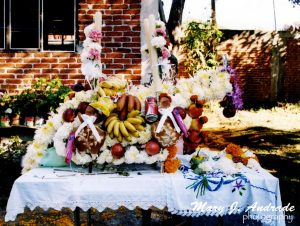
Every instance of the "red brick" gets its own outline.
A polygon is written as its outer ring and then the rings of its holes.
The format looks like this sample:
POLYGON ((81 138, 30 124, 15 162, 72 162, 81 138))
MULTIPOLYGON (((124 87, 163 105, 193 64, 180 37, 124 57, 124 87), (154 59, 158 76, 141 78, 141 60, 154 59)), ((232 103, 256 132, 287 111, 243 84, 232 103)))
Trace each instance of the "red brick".
POLYGON ((18 68, 32 68, 33 67, 32 64, 16 64, 15 67, 18 68))
POLYGON ((25 58, 24 61, 24 63, 40 63, 41 61, 41 59, 37 58, 25 58))
POLYGON ((7 69, 7 73, 23 73, 23 70, 21 69, 7 69))
POLYGON ((41 63, 57 63, 58 61, 58 59, 54 58, 42 58, 41 61, 41 63))
POLYGON ((50 64, 33 64, 33 67, 36 68, 50 68, 50 64))

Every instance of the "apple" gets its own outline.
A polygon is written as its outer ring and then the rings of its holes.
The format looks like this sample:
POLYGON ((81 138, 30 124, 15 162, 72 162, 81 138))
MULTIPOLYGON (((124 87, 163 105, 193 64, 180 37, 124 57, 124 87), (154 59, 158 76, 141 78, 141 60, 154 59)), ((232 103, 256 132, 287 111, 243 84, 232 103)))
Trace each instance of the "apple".
POLYGON ((195 103, 198 101, 198 96, 196 95, 192 95, 190 98, 191 101, 195 103))
POLYGON ((188 109, 188 113, 191 118, 199 118, 201 116, 203 112, 203 108, 200 108, 195 105, 197 104, 191 104, 188 109))
POLYGON ((124 156, 125 152, 125 148, 119 143, 118 143, 114 145, 113 144, 111 151, 113 158, 118 159, 122 158, 124 156))
POLYGON ((235 116, 236 112, 236 109, 234 108, 225 107, 223 110, 223 114, 226 118, 230 118, 235 116))
POLYGON ((160 148, 159 144, 155 141, 148 141, 145 146, 145 149, 148 155, 155 155, 159 153, 160 152, 160 148))
POLYGON ((89 103, 87 102, 83 102, 79 103, 79 104, 77 108, 77 111, 81 113, 82 114, 84 114, 86 110, 86 109, 89 105, 89 103))
POLYGON ((175 108, 178 112, 183 120, 186 118, 186 110, 184 108, 177 106, 179 107, 175 107, 175 108))
POLYGON ((67 122, 73 122, 76 116, 75 113, 74 109, 70 108, 66 109, 63 113, 63 117, 62 115, 64 121, 67 122))
POLYGON ((201 116, 199 120, 201 124, 204 124, 208 122, 208 118, 206 116, 202 116, 202 118, 201 116))

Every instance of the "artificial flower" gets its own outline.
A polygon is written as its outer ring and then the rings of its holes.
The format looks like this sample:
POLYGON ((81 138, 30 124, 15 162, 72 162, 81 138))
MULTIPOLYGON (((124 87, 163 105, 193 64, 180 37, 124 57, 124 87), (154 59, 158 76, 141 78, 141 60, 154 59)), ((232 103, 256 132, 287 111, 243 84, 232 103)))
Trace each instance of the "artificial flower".
POLYGON ((164 37, 160 36, 152 38, 151 43, 151 45, 155 48, 159 49, 165 46, 166 45, 166 41, 164 37))
POLYGON ((164 171, 168 173, 175 173, 179 167, 180 165, 180 160, 178 159, 174 159, 170 160, 166 160, 164 163, 164 171))

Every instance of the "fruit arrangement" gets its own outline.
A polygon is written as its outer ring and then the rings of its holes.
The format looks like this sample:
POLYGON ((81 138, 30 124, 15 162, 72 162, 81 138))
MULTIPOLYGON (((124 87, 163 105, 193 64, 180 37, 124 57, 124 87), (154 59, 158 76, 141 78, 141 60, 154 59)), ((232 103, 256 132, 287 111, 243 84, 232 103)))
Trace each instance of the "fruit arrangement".
POLYGON ((101 96, 117 96, 120 94, 125 93, 127 82, 117 78, 109 78, 104 81, 100 82, 98 89, 98 94, 101 96))
POLYGON ((141 118, 141 102, 136 96, 123 94, 117 99, 116 111, 111 113, 109 117, 105 120, 104 125, 111 139, 117 138, 120 143, 124 139, 130 142, 132 139, 132 137, 139 137, 139 131, 145 131, 145 127, 142 125, 146 122, 142 116, 141 118))
POLYGON ((203 110, 203 106, 206 102, 204 100, 200 100, 199 101, 198 96, 194 95, 190 97, 191 102, 192 102, 188 108, 187 112, 188 114, 192 119, 192 121, 188 131, 188 137, 184 137, 184 150, 183 150, 185 154, 189 154, 195 151, 196 148, 201 144, 206 144, 207 142, 207 132, 203 131, 201 131, 203 127, 203 124, 207 123, 208 119, 206 116, 202 116, 203 110))
POLYGON ((145 121, 144 120, 140 115, 140 111, 136 110, 132 110, 134 111, 129 112, 126 117, 121 119, 118 115, 117 113, 111 113, 111 115, 105 120, 104 124, 105 128, 111 139, 116 138, 117 138, 119 142, 122 142, 123 138, 130 142, 132 139, 132 137, 139 137, 139 132, 137 131, 144 131, 145 127, 142 125, 145 121))

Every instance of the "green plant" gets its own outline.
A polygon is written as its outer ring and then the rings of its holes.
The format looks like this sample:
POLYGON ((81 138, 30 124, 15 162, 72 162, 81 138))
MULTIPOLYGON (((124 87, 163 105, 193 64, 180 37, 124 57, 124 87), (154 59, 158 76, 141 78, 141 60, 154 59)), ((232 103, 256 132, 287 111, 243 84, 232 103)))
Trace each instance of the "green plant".
POLYGON ((184 30, 184 36, 181 42, 182 45, 187 57, 186 60, 185 65, 187 69, 188 73, 192 75, 201 69, 206 69, 218 67, 219 63, 217 55, 216 45, 220 42, 223 34, 217 27, 210 22, 202 23, 203 22, 192 21, 187 24, 184 30))
POLYGON ((23 116, 34 116, 38 115, 47 118, 47 114, 51 111, 55 110, 59 105, 60 103, 64 101, 65 97, 71 90, 69 87, 63 85, 60 79, 56 79, 50 80, 45 78, 41 78, 34 84, 33 89, 29 89, 25 90, 19 94, 12 96, 11 99, 10 105, 14 113, 16 114, 20 113, 23 116))
POLYGON ((26 149, 28 145, 28 143, 24 141, 23 141, 17 136, 13 136, 9 138, 0 138, 2 139, 0 143, 0 159, 3 160, 16 163, 20 163, 22 156, 26 153, 26 149))
POLYGON ((43 78, 41 79, 40 79, 35 83, 34 88, 39 97, 36 106, 38 115, 46 117, 49 112, 54 110, 58 107, 61 102, 63 102, 66 96, 71 90, 69 87, 63 85, 60 79, 56 78, 58 79, 48 80, 43 78))

